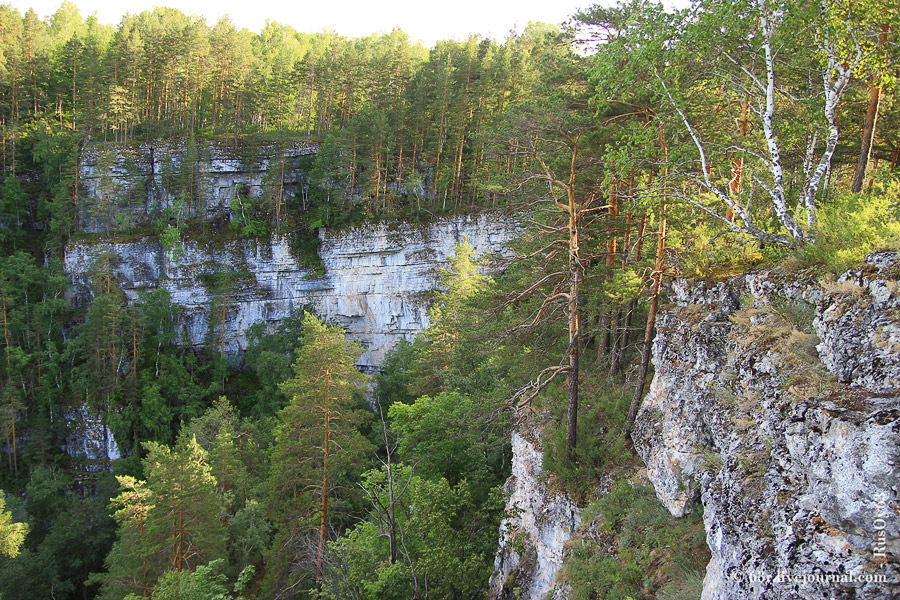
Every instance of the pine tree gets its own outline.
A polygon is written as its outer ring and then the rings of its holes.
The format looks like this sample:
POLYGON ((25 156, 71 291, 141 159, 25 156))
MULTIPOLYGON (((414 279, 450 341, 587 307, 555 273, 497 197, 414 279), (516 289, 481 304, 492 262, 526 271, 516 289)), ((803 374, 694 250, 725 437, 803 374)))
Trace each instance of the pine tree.
POLYGON ((216 482, 210 471, 207 452, 198 444, 196 437, 185 431, 179 437, 174 450, 152 441, 143 444, 148 453, 143 462, 147 478, 146 483, 127 476, 117 477, 121 492, 111 503, 118 526, 117 540, 106 561, 107 573, 92 575, 92 581, 102 583, 102 598, 121 598, 129 593, 147 595, 158 578, 166 571, 190 570, 224 556, 225 529, 219 517, 219 503, 216 493, 216 482))
POLYGON ((221 522, 218 518, 219 504, 216 494, 216 481, 210 470, 208 453, 198 444, 195 436, 180 435, 174 449, 152 442, 145 444, 148 454, 144 462, 150 487, 156 499, 150 527, 163 543, 164 552, 168 556, 169 568, 179 571, 192 568, 224 555, 224 530, 221 522))
POLYGON ((4 555, 8 557, 15 557, 18 553, 27 533, 29 528, 27 523, 17 523, 12 521, 12 514, 5 510, 5 503, 2 490, 0 490, 0 555, 4 555))
MULTIPOLYGON (((372 446, 357 429, 367 417, 366 413, 355 409, 354 393, 366 380, 353 364, 363 351, 359 344, 345 339, 343 330, 338 326, 327 326, 310 313, 305 315, 300 348, 293 364, 294 377, 282 384, 282 389, 292 400, 280 414, 282 423, 277 429, 272 468, 272 492, 271 505, 274 511, 292 510, 291 520, 282 524, 284 537, 292 544, 290 538, 315 538, 315 549, 309 552, 317 586, 321 584, 326 543, 332 523, 332 500, 347 494, 347 490, 337 491, 347 472, 361 469, 361 459, 372 446)), ((304 557, 294 557, 303 563, 304 557)))
POLYGON ((149 514, 154 507, 154 495, 145 482, 130 476, 117 476, 120 488, 120 494, 111 500, 110 507, 116 510, 112 515, 117 524, 117 540, 106 559, 107 573, 92 575, 91 582, 102 582, 102 598, 120 598, 131 592, 146 595, 153 586, 152 574, 159 574, 162 569, 156 548, 149 540, 148 526, 149 514))

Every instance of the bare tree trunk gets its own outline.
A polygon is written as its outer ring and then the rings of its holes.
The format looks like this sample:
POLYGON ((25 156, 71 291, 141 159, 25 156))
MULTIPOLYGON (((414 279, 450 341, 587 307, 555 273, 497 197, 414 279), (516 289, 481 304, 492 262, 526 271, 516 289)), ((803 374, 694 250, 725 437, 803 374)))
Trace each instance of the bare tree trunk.
POLYGON ((627 311, 622 335, 623 339, 621 347, 623 352, 627 349, 630 342, 631 327, 635 308, 636 308, 637 300, 633 299, 630 303, 627 311))
POLYGON ((576 149, 573 153, 568 190, 569 211, 569 265, 568 265, 570 286, 569 295, 569 357, 568 390, 567 425, 566 441, 567 455, 572 459, 577 441, 577 417, 578 407, 580 330, 579 325, 579 288, 581 267, 579 257, 579 220, 580 214, 577 208, 574 189, 576 149))
POLYGON ((646 325, 639 375, 626 422, 626 432, 630 434, 642 399, 647 377, 652 341, 655 328, 655 321, 658 310, 658 301, 664 267, 664 260, 667 220, 666 222, 665 205, 663 205, 660 219, 657 250, 656 263, 653 275, 653 284, 651 302, 646 325))
MULTIPOLYGON (((880 79, 877 75, 872 77, 869 89, 869 97, 866 116, 863 129, 860 150, 851 189, 852 193, 859 193, 862 189, 868 164, 871 158, 874 135, 877 123, 882 87, 880 79)), ((879 37, 879 45, 885 45, 891 26, 883 23, 879 37)))
POLYGON ((610 323, 610 315, 608 312, 604 311, 599 318, 599 340, 597 348, 597 362, 599 362, 603 356, 607 354, 610 346, 610 335, 609 331, 610 323))
POLYGON ((612 334, 612 343, 610 353, 610 361, 609 378, 615 377, 618 373, 622 348, 622 335, 620 326, 622 319, 622 308, 620 304, 616 309, 612 322, 611 330, 612 334))

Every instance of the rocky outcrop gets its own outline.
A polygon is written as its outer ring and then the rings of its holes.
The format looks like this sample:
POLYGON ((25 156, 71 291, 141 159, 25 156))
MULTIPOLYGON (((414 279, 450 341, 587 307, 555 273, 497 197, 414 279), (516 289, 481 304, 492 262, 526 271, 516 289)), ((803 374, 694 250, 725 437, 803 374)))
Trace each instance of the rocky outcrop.
POLYGON ((246 330, 253 324, 263 322, 273 325, 293 312, 307 307, 325 320, 343 325, 351 338, 361 341, 366 351, 359 363, 362 368, 377 368, 388 349, 401 339, 410 339, 427 327, 429 299, 435 289, 440 268, 455 251, 455 246, 466 237, 480 257, 498 256, 517 231, 516 223, 492 213, 435 220, 427 224, 379 223, 338 231, 320 230, 320 256, 324 269, 324 276, 300 264, 286 236, 255 240, 210 241, 186 240, 178 255, 164 250, 155 237, 122 242, 70 242, 65 255, 65 269, 71 279, 76 302, 90 302, 91 280, 97 268, 106 269, 106 254, 110 255, 109 267, 122 286, 129 302, 137 301, 141 290, 167 289, 179 313, 180 343, 198 347, 208 342, 210 331, 217 342, 221 338, 220 309, 225 305, 225 350, 233 355, 246 347, 246 330), (232 274, 226 289, 210 285, 206 275, 228 271, 232 274))
POLYGON ((560 588, 556 580, 556 573, 563 565, 565 545, 580 522, 582 514, 574 502, 565 495, 552 492, 542 476, 542 453, 538 442, 526 439, 527 432, 518 431, 512 434, 512 474, 505 484, 507 518, 502 521, 500 545, 495 561, 495 569, 489 584, 489 599, 543 600, 547 598, 566 598, 565 590, 560 588))
POLYGON ((855 598, 872 600, 900 596, 900 481, 896 466, 900 461, 900 301, 898 290, 896 252, 869 256, 869 266, 833 281, 813 282, 772 273, 752 273, 715 284, 680 281, 673 288, 675 304, 659 314, 653 352, 656 374, 636 421, 633 438, 660 500, 676 516, 701 507, 712 557, 704 581, 703 600, 855 598))
POLYGON ((78 213, 79 228, 86 233, 105 233, 164 218, 196 218, 228 221, 233 201, 266 195, 277 196, 286 203, 304 194, 308 181, 309 164, 301 160, 317 153, 316 144, 297 142, 281 146, 272 143, 232 145, 228 143, 174 139, 132 144, 99 145, 88 147, 81 155, 78 213))
POLYGON ((62 447, 66 454, 80 463, 81 470, 85 472, 96 472, 108 468, 109 461, 121 458, 120 451, 110 429, 96 412, 84 405, 76 409, 64 410, 63 419, 66 424, 62 447))

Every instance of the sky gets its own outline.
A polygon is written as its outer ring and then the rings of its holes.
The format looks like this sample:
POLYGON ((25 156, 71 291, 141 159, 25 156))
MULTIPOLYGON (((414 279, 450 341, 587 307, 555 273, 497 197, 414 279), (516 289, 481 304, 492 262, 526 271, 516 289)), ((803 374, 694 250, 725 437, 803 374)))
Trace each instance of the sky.
MULTIPOLYGON (((124 12, 138 13, 158 5, 181 9, 185 13, 203 16, 211 26, 226 14, 238 26, 257 32, 263 28, 267 19, 291 26, 298 31, 311 33, 332 29, 345 36, 358 37, 381 32, 389 32, 397 26, 416 40, 421 40, 428 46, 441 39, 465 40, 470 33, 503 40, 513 28, 521 32, 529 22, 561 23, 579 9, 593 4, 595 0, 199 0, 72 0, 84 17, 95 13, 101 23, 117 24, 124 12)), ((55 12, 62 0, 0 0, 12 5, 22 12, 32 7, 42 19, 55 12)))

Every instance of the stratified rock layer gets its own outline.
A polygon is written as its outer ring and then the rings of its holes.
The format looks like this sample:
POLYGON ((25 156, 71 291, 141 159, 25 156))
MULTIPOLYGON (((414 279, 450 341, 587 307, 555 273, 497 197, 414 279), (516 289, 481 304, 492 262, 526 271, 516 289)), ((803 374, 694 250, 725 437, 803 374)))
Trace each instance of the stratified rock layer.
POLYGON ((824 284, 794 280, 772 273, 749 274, 712 285, 680 280, 674 287, 675 305, 660 312, 653 352, 656 374, 638 417, 632 437, 660 500, 676 516, 701 506, 712 556, 704 583, 703 600, 874 599, 900 597, 900 530, 897 465, 900 461, 900 298, 896 277, 896 251, 887 256, 871 255, 869 267, 824 284))
POLYGON ((86 148, 81 156, 77 227, 85 233, 104 233, 160 219, 193 218, 227 221, 231 218, 232 202, 239 207, 250 198, 277 197, 285 205, 300 205, 309 183, 309 161, 303 163, 303 157, 314 156, 319 148, 314 144, 296 142, 282 146, 270 143, 237 146, 220 142, 176 139, 140 143, 97 145, 86 148))
POLYGON ((514 432, 512 436, 512 474, 505 484, 508 517, 501 523, 500 547, 495 559, 495 570, 489 585, 489 598, 498 600, 502 599, 543 600, 547 598, 566 598, 565 590, 560 588, 556 580, 556 574, 563 564, 566 543, 581 521, 580 511, 572 500, 565 495, 551 492, 542 476, 542 453, 540 447, 525 437, 524 432, 514 432))
POLYGON ((181 343, 198 347, 221 336, 221 325, 208 319, 224 303, 221 292, 207 287, 205 275, 229 270, 233 274, 226 298, 225 343, 227 353, 235 354, 246 346, 246 330, 255 323, 264 322, 274 325, 293 312, 307 306, 325 320, 342 324, 351 338, 361 341, 366 351, 359 363, 362 368, 378 368, 387 350, 401 339, 410 339, 427 326, 430 294, 436 289, 439 270, 454 253, 457 244, 467 237, 479 257, 499 256, 518 229, 513 222, 490 214, 439 219, 427 224, 373 224, 339 231, 321 230, 320 256, 326 272, 322 275, 302 266, 291 251, 289 238, 276 236, 269 239, 203 243, 196 240, 186 240, 177 259, 171 251, 165 252, 157 239, 122 242, 70 242, 65 255, 65 268, 74 285, 75 298, 82 303, 90 300, 90 281, 95 267, 106 268, 105 253, 111 253, 110 267, 131 302, 136 300, 140 291, 166 287, 179 311, 179 330, 181 343))

